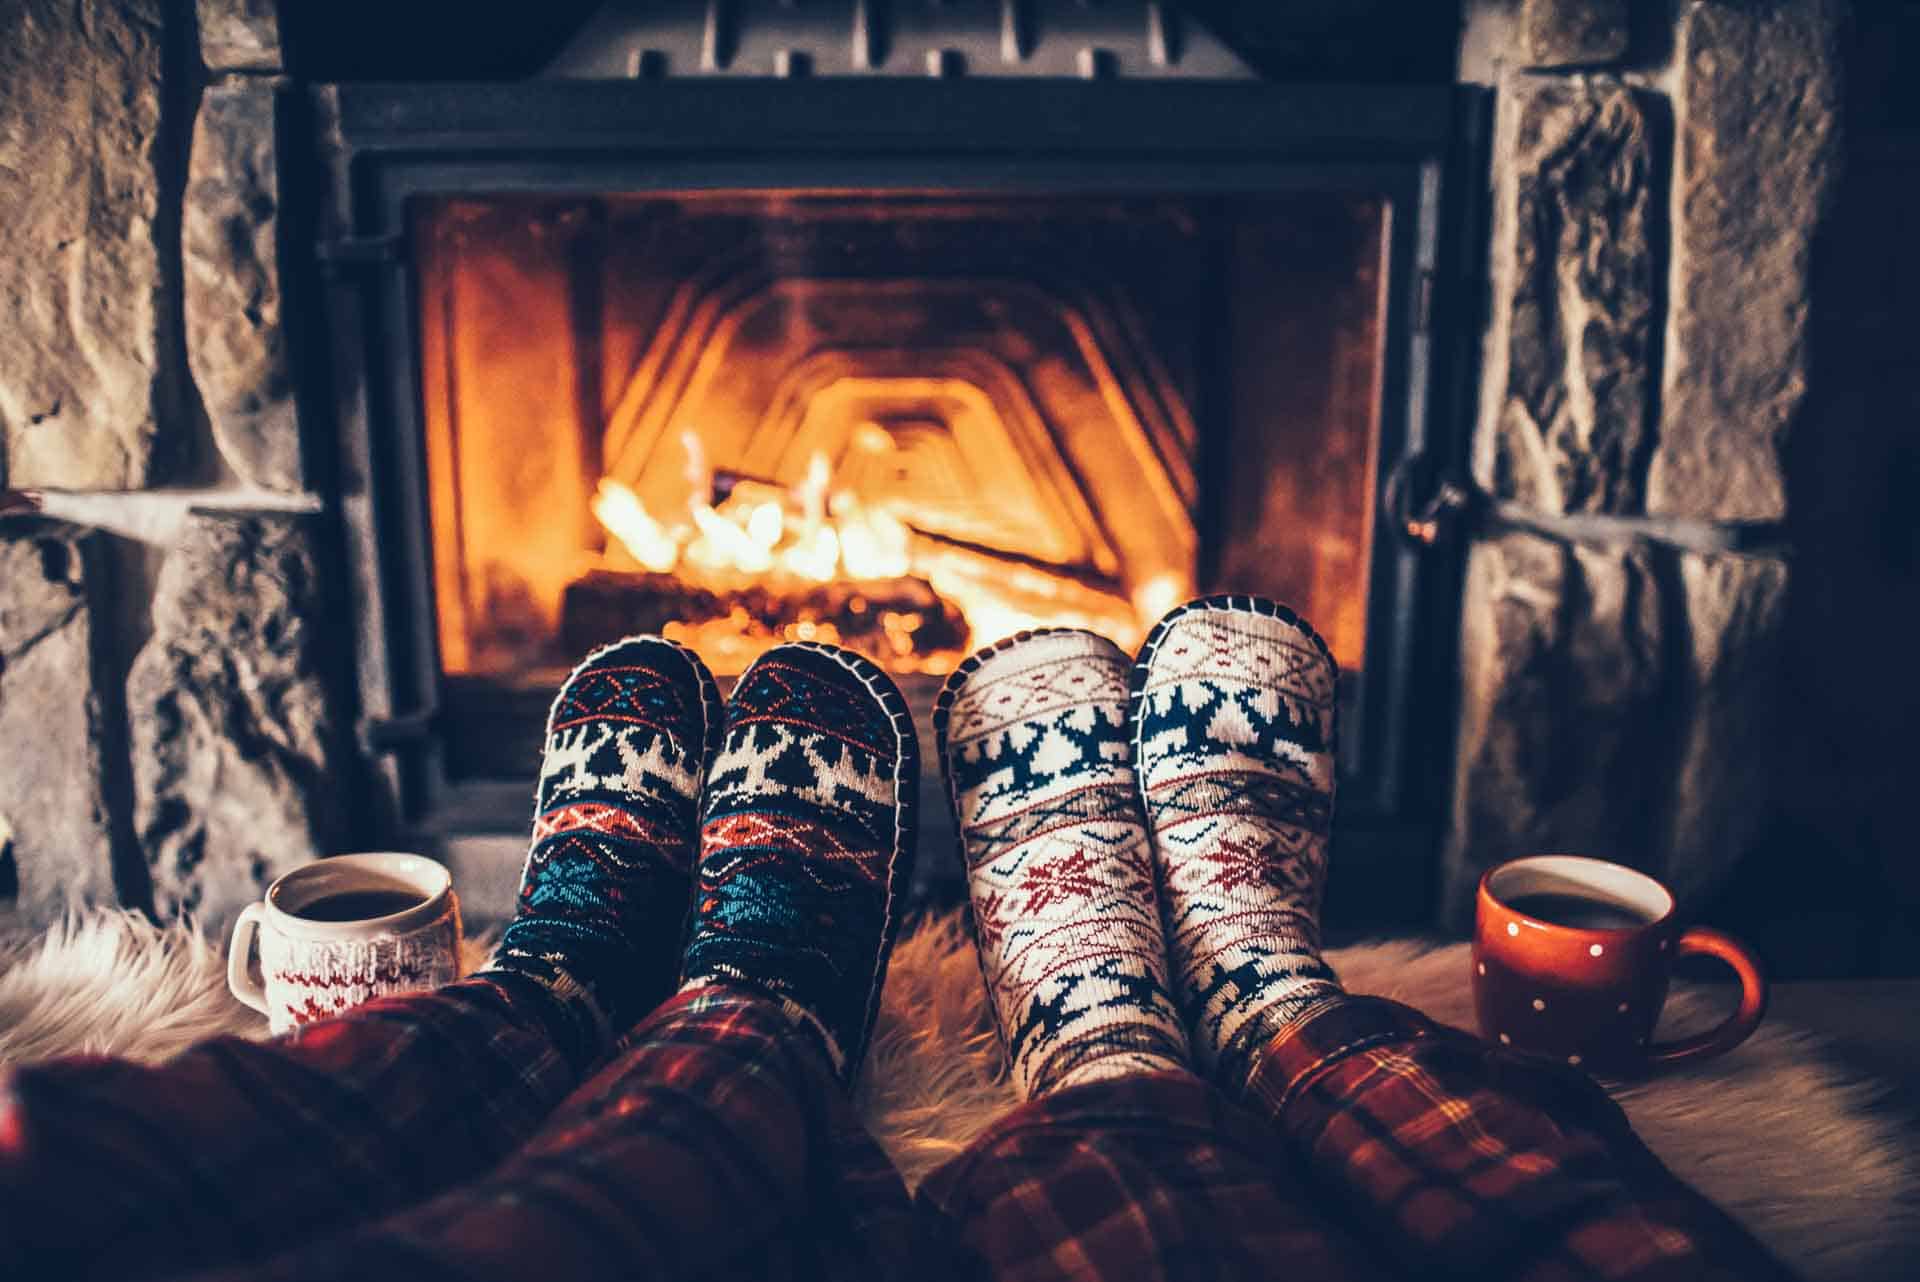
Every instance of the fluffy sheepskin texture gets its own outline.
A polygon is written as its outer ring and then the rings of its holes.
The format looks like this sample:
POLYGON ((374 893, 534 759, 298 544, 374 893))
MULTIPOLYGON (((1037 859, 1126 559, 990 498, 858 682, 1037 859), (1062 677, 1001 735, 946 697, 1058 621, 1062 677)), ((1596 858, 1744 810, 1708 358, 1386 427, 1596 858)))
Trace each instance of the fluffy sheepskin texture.
MULTIPOLYGON (((1775 1020, 1726 1058, 1621 1089, 1616 1094, 1650 1146, 1680 1175, 1714 1198, 1811 1280, 1835 1282, 1904 1277, 1920 1253, 1920 1161, 1875 1107, 1875 1086, 1847 1078, 1823 1057, 1813 1038, 1775 1020)), ((137 915, 95 909, 0 955, 0 1065, 86 1051, 157 1062, 212 1034, 265 1037, 265 1021, 227 995, 221 951, 188 926, 156 927, 137 915)), ((898 943, 857 1099, 864 1115, 911 1185, 953 1155, 1016 1102, 1002 1068, 964 915, 930 918, 898 943)), ((1450 1023, 1472 1027, 1465 946, 1388 942, 1335 950, 1328 957, 1351 991, 1394 996, 1450 1023)), ((1668 1003, 1671 1020, 1697 1027, 1711 1019, 1714 998, 1682 990, 1668 1003)), ((469 940, 468 966, 483 962, 492 940, 469 940)))

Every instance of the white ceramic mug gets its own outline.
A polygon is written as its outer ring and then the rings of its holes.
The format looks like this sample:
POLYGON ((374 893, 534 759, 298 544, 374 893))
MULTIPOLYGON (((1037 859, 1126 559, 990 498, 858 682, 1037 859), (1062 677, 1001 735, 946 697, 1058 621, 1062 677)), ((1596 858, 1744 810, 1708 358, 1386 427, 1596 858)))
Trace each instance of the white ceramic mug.
POLYGON ((338 1013, 378 996, 439 987, 458 978, 461 932, 459 908, 446 867, 416 853, 381 852, 332 856, 291 870, 270 885, 262 902, 249 905, 235 923, 229 953, 228 986, 239 1000, 268 1015, 274 1033, 338 1013), (256 979, 251 962, 257 939, 260 977, 256 979))

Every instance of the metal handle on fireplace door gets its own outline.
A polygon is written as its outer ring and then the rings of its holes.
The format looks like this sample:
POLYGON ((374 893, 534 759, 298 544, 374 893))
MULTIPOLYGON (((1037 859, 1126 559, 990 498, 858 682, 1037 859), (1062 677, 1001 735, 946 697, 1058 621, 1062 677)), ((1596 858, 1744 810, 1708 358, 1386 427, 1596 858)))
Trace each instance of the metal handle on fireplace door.
POLYGON ((1558 542, 1597 545, 1636 543, 1663 545, 1690 552, 1784 559, 1791 551, 1784 521, 1717 521, 1678 517, 1545 512, 1489 494, 1470 477, 1417 452, 1404 457, 1389 474, 1383 499, 1388 517, 1400 539, 1418 550, 1433 548, 1460 536, 1477 539, 1508 531, 1525 532, 1558 542))

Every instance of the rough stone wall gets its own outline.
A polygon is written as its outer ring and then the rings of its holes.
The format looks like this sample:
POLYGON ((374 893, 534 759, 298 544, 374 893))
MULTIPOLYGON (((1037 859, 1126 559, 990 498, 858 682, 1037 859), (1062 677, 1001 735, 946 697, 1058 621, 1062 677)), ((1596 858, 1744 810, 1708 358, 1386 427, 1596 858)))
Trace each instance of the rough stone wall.
POLYGON ((298 491, 304 479, 287 347, 279 254, 281 238, 278 163, 278 116, 284 88, 278 78, 253 74, 222 75, 203 91, 193 134, 183 228, 184 306, 188 361, 222 459, 246 483, 272 491, 298 491))
POLYGON ((0 716, 0 750, 7 765, 0 772, 0 885, 35 920, 57 915, 72 901, 111 900, 114 841, 103 753, 111 710, 96 663, 95 608, 103 599, 98 536, 51 523, 31 522, 0 529, 0 716))
POLYGON ((1686 6, 1677 35, 1673 196, 1673 279, 1660 443, 1648 475, 1648 504, 1653 511, 1731 520, 1775 519, 1785 515, 1787 486, 1783 455, 1788 439, 1801 420, 1807 393, 1811 250, 1835 188, 1840 97, 1838 41, 1843 5, 1837 0, 1750 3, 1704 0, 1686 6))
POLYGON ((164 0, 18 0, 9 6, 0 54, 0 297, 6 300, 7 322, 0 330, 0 470, 8 484, 125 490, 156 480, 166 453, 167 350, 166 156, 161 148, 164 0))
POLYGON ((1473 464, 1481 485, 1548 518, 1568 514, 1608 518, 1605 539, 1504 532, 1470 548, 1462 623, 1462 713, 1452 825, 1444 858, 1443 913, 1456 926, 1470 919, 1473 888, 1484 867, 1525 852, 1574 851, 1620 859, 1662 875, 1694 907, 1718 890, 1761 837, 1783 778, 1785 557, 1712 550, 1742 534, 1735 522, 1776 522, 1786 515, 1786 445, 1801 421, 1806 393, 1810 253, 1836 182, 1839 44, 1846 6, 1833 0, 1685 0, 1668 30, 1629 30, 1629 6, 1610 0, 1527 0, 1479 6, 1468 35, 1497 94, 1492 300, 1473 464))
POLYGON ((1649 109, 1635 92, 1613 80, 1569 80, 1527 77, 1508 86, 1502 108, 1499 317, 1504 343, 1489 376, 1505 378, 1494 427, 1480 440, 1496 493, 1547 511, 1609 513, 1639 509, 1653 438, 1655 279, 1653 146, 1649 109))
POLYGON ((112 900, 195 914, 218 926, 285 867, 340 848, 349 833, 339 738, 343 701, 326 589, 306 485, 288 356, 278 166, 284 84, 273 0, 77 0, 17 0, 0 51, 0 291, 10 302, 0 342, 0 485, 36 493, 45 517, 0 520, 0 798, 0 909, 33 924, 53 918, 70 899, 112 900))
POLYGON ((259 896, 275 877, 317 854, 338 851, 346 808, 345 765, 335 727, 338 712, 326 682, 329 660, 323 587, 307 520, 279 516, 203 514, 189 518, 160 573, 153 608, 153 634, 134 660, 128 682, 136 830, 147 861, 156 908, 164 918, 186 913, 222 921, 259 896))

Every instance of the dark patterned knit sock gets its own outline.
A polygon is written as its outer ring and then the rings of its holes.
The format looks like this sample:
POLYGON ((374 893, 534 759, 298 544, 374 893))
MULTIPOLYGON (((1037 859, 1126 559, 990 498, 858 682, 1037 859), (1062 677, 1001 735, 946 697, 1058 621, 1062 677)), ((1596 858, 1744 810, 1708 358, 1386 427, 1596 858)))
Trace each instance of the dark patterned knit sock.
POLYGON ((1283 1026, 1344 991, 1319 954, 1319 917, 1334 796, 1334 740, 1337 669, 1323 641, 1289 609, 1256 597, 1212 597, 1181 607, 1162 620, 1144 644, 1132 677, 1136 758, 1162 884, 1176 988, 1189 1020, 1196 1054, 1230 1092, 1242 1088, 1257 1053, 1283 1026))
POLYGON ((740 677, 728 701, 724 739, 708 780, 702 815, 695 910, 683 961, 683 989, 718 983, 739 983, 776 996, 794 1023, 820 1037, 843 1080, 851 1078, 864 1053, 898 919, 897 893, 906 885, 914 852, 918 762, 917 742, 905 702, 886 675, 857 655, 826 646, 791 644, 770 650, 740 677))
POLYGON ((531 979, 559 1000, 564 1048, 575 1063, 591 1061, 625 1028, 672 992, 677 951, 687 914, 700 789, 720 733, 721 706, 715 681, 692 651, 658 637, 626 639, 591 655, 565 681, 549 715, 532 838, 515 914, 489 970, 531 979))
POLYGON ((1022 635, 971 658, 950 676, 936 705, 935 722, 951 802, 966 859, 980 961, 1017 1087, 1029 1099, 1067 1087, 1115 1077, 1190 1066, 1186 1033, 1168 982, 1167 956, 1145 823, 1132 766, 1127 679, 1130 660, 1110 641, 1087 632, 1052 630, 1022 635))

